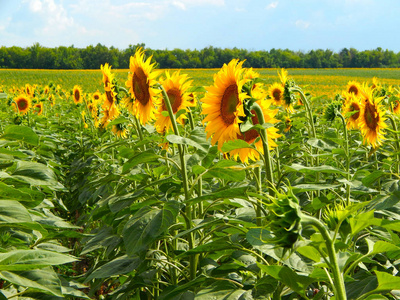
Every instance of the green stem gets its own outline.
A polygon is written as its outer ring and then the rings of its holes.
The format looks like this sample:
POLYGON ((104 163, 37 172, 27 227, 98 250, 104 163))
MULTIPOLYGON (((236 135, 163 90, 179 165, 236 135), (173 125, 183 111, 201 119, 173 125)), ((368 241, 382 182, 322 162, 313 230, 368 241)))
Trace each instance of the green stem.
POLYGON ((350 162, 349 143, 348 134, 346 121, 342 114, 340 113, 336 114, 338 115, 342 122, 345 138, 345 146, 346 166, 346 175, 348 183, 346 185, 346 196, 347 204, 349 207, 350 203, 350 162))
POLYGON ((315 227, 321 234, 325 242, 329 258, 329 260, 332 270, 334 285, 332 288, 334 289, 336 298, 338 300, 347 300, 345 289, 343 277, 340 271, 336 253, 334 246, 334 242, 330 236, 328 231, 323 223, 317 219, 311 216, 306 215, 301 212, 301 222, 306 225, 311 225, 315 227))
MULTIPOLYGON (((181 166, 181 170, 182 182, 184 190, 185 201, 188 201, 190 199, 188 183, 187 170, 186 162, 185 157, 185 148, 181 144, 177 144, 180 158, 181 166)), ((172 125, 175 135, 180 136, 179 131, 173 110, 167 93, 162 85, 159 85, 160 90, 161 89, 165 105, 167 109, 172 125)), ((195 279, 196 275, 197 265, 197 256, 193 255, 190 258, 190 276, 191 280, 195 279)), ((191 228, 192 224, 191 225, 192 217, 192 210, 190 205, 186 205, 186 213, 188 217, 186 220, 186 225, 188 231, 191 228)), ((189 245, 189 249, 193 249, 195 245, 194 244, 194 237, 193 232, 190 231, 188 241, 189 245)))
MULTIPOLYGON (((259 167, 258 166, 255 170, 255 176, 257 187, 257 193, 261 195, 262 193, 261 174, 261 168, 259 167)), ((259 205, 257 205, 256 210, 256 223, 258 227, 261 227, 261 206, 259 205)))
POLYGON ((391 115, 388 115, 388 117, 390 121, 394 131, 395 139, 395 144, 397 156, 396 162, 396 166, 397 174, 400 174, 400 152, 399 154, 400 148, 400 144, 398 132, 397 125, 395 121, 391 115))
MULTIPOLYGON (((261 138, 263 144, 264 156, 264 160, 266 175, 268 190, 268 192, 270 196, 274 196, 275 195, 274 186, 273 174, 271 160, 271 156, 268 143, 268 138, 267 131, 264 127, 263 129, 259 129, 259 134, 261 138)), ((259 124, 262 126, 265 122, 264 116, 261 108, 256 102, 252 104, 251 110, 254 110, 257 116, 259 124)))

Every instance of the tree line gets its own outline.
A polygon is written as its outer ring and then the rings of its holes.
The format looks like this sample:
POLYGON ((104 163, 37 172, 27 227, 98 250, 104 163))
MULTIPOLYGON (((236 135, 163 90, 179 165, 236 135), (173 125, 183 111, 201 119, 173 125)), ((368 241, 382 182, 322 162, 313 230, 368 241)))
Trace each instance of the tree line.
POLYGON ((152 55, 160 68, 219 68, 224 64, 235 58, 246 61, 244 67, 265 68, 370 68, 400 67, 400 52, 396 53, 390 50, 384 50, 379 47, 373 50, 359 51, 353 48, 344 48, 338 53, 332 51, 319 49, 306 52, 283 49, 277 49, 253 51, 236 48, 227 48, 223 49, 210 46, 200 50, 183 50, 179 49, 167 50, 157 50, 146 48, 144 44, 131 45, 127 48, 122 50, 114 47, 108 47, 99 43, 95 46, 91 45, 83 48, 61 46, 53 48, 44 47, 37 43, 25 48, 16 46, 8 47, 0 46, 0 68, 47 69, 98 69, 100 65, 107 62, 112 65, 114 69, 124 69, 129 68, 129 59, 135 52, 138 47, 144 48, 147 55, 152 55))

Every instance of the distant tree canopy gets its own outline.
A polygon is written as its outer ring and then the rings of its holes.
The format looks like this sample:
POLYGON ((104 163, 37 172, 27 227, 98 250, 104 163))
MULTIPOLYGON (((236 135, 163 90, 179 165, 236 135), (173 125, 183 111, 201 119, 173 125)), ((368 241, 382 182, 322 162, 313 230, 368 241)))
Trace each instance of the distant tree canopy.
POLYGON ((100 44, 87 46, 86 48, 76 48, 72 45, 68 47, 62 46, 54 48, 43 47, 38 42, 30 47, 24 48, 15 46, 11 47, 0 46, 0 68, 49 69, 99 69, 100 65, 107 62, 112 65, 114 69, 125 69, 129 67, 129 59, 135 52, 138 47, 144 48, 147 55, 153 55, 154 60, 158 63, 159 68, 219 68, 224 64, 235 58, 246 61, 244 66, 258 68, 276 68, 280 67, 289 68, 371 68, 400 67, 400 54, 392 51, 380 49, 359 51, 353 48, 344 48, 338 53, 328 50, 317 49, 306 52, 277 49, 254 51, 236 48, 228 49, 217 48, 210 46, 201 50, 183 50, 179 49, 167 50, 155 50, 145 47, 145 44, 130 45, 127 49, 121 50, 117 48, 104 46, 100 44))

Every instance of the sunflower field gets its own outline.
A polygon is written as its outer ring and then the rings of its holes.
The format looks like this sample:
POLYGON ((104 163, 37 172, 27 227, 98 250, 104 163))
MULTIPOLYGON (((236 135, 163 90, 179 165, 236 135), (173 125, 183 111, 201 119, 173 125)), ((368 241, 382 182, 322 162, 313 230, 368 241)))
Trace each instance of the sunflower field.
POLYGON ((381 80, 378 68, 375 77, 324 69, 308 75, 302 70, 274 70, 245 68, 242 61, 234 59, 218 69, 192 70, 160 70, 151 56, 139 48, 130 59, 130 70, 114 70, 106 61, 98 71, 45 71, 35 79, 31 70, 0 70, 0 299, 179 299, 183 300, 320 299, 400 299, 400 123, 400 71, 395 69, 393 79, 381 80))

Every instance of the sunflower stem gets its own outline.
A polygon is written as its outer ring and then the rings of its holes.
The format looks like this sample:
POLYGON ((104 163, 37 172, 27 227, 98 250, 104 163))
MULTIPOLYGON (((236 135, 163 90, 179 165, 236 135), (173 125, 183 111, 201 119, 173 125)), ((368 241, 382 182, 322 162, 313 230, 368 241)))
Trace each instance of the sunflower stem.
MULTIPOLYGON (((185 148, 181 144, 177 144, 180 158, 181 165, 181 169, 182 183, 183 184, 185 200, 188 201, 190 197, 189 192, 186 161, 185 158, 185 148)), ((175 135, 180 136, 179 131, 175 117, 168 95, 163 86, 159 84, 159 88, 161 89, 165 105, 167 109, 172 125, 175 135)), ((190 276, 191 280, 195 279, 196 275, 197 265, 197 256, 193 254, 190 258, 190 276)), ((187 230, 191 229, 192 213, 192 209, 190 205, 186 205, 186 211, 187 219, 185 219, 186 223, 187 230)), ((188 239, 189 245, 189 250, 194 248, 194 233, 190 231, 188 239)))
MULTIPOLYGON (((271 156, 268 143, 268 139, 267 130, 264 128, 260 129, 258 129, 263 145, 264 155, 264 160, 266 175, 268 190, 268 192, 270 196, 274 196, 275 194, 274 189, 273 170, 272 172, 271 156)), ((251 105, 251 110, 254 110, 257 116, 259 124, 262 126, 265 122, 265 120, 261 107, 255 102, 251 105)))
POLYGON ((350 161, 349 144, 347 126, 346 121, 342 114, 339 112, 338 111, 337 116, 341 119, 342 123, 344 132, 345 140, 345 146, 346 166, 346 175, 348 183, 346 183, 346 197, 348 207, 350 204, 350 161))
POLYGON ((330 266, 332 267, 333 280, 334 284, 332 287, 335 293, 335 298, 338 300, 347 300, 345 289, 344 280, 342 274, 340 270, 336 253, 334 245, 334 241, 329 234, 328 230, 322 222, 316 218, 305 214, 301 212, 300 218, 301 216, 301 223, 307 225, 311 225, 317 229, 321 234, 325 242, 328 254, 330 266))
POLYGON ((390 121, 394 131, 395 139, 395 144, 397 156, 396 165, 397 174, 400 174, 400 163, 399 165, 400 157, 400 152, 399 154, 400 148, 400 144, 398 132, 397 125, 392 115, 388 114, 388 117, 390 121))

